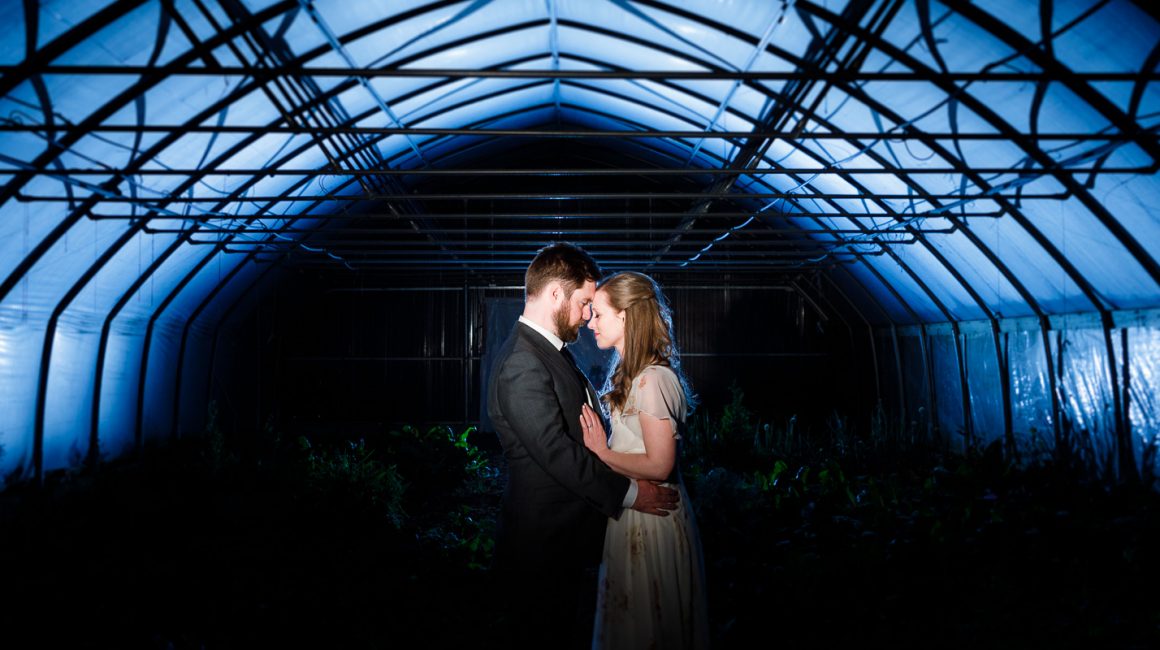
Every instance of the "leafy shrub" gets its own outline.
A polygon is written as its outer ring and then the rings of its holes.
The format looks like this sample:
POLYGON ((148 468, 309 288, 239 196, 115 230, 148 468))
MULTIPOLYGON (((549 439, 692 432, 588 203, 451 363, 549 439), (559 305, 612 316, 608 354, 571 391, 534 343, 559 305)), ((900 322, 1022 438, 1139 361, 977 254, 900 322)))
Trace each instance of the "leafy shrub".
POLYGON ((470 427, 458 435, 448 426, 434 426, 424 430, 409 425, 390 431, 377 442, 390 462, 400 467, 415 469, 414 476, 410 476, 412 489, 416 499, 424 499, 433 494, 453 491, 465 481, 477 478, 480 472, 487 470, 487 460, 475 445, 471 444, 468 439, 475 429, 470 427))
POLYGON ((487 454, 471 441, 478 429, 469 427, 458 434, 449 426, 435 426, 422 430, 411 425, 390 432, 380 441, 388 458, 395 464, 406 469, 409 479, 407 501, 415 506, 412 521, 418 539, 435 544, 445 558, 474 570, 483 569, 490 565, 494 543, 497 512, 500 496, 500 478, 498 469, 493 467, 487 454))
POLYGON ((495 544, 495 518, 486 509, 468 504, 462 504, 439 518, 431 527, 422 529, 418 534, 419 539, 434 542, 442 551, 445 556, 463 562, 466 567, 473 570, 484 570, 490 566, 495 544))
POLYGON ((732 398, 730 403, 724 407, 720 415, 715 417, 707 412, 698 413, 689 424, 683 445, 684 454, 690 461, 710 467, 722 465, 751 468, 763 466, 770 460, 773 433, 769 425, 763 425, 744 401, 744 393, 735 381, 730 387, 732 398))
POLYGON ((306 485, 329 502, 368 506, 375 511, 382 512, 396 527, 402 524, 406 514, 402 505, 407 483, 394 464, 385 465, 374 456, 374 451, 367 448, 364 440, 350 441, 328 448, 315 448, 306 437, 302 435, 299 439, 300 448, 305 452, 306 485))

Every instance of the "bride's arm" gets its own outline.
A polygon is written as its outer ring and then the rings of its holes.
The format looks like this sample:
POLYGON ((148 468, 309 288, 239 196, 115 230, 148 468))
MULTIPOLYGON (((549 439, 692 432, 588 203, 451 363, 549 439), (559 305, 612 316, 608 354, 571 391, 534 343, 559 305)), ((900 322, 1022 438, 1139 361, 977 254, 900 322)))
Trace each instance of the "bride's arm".
POLYGON ((617 472, 629 478, 662 481, 670 477, 676 458, 676 444, 671 423, 666 419, 659 419, 647 413, 640 412, 638 416, 641 427, 645 449, 643 454, 617 452, 609 449, 602 422, 588 406, 584 404, 581 414, 581 423, 585 438, 585 445, 604 462, 617 472))

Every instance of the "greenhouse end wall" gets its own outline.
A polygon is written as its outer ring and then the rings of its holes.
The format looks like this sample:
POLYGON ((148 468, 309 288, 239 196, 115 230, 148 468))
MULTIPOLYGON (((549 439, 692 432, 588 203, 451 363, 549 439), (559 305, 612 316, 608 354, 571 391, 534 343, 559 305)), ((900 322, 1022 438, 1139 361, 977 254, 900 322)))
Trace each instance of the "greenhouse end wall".
POLYGON ((877 328, 875 342, 885 410, 910 427, 927 430, 939 440, 963 452, 1000 442, 1014 458, 1024 462, 1044 459, 1066 452, 1102 477, 1156 476, 1160 431, 1160 406, 1157 399, 1160 364, 1160 310, 1114 311, 1106 328, 1097 313, 1049 317, 1045 327, 1037 318, 1022 318, 877 328))

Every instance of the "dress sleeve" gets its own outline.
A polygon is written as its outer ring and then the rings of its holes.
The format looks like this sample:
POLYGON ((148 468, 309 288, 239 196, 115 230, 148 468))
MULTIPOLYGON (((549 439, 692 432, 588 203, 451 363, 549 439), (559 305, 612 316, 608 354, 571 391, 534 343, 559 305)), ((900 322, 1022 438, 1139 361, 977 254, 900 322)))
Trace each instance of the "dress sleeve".
POLYGON ((648 414, 657 419, 669 419, 675 437, 679 438, 678 432, 679 424, 684 422, 686 405, 684 392, 676 375, 671 369, 661 366, 653 366, 645 370, 641 375, 636 388, 637 393, 635 405, 637 411, 648 414))

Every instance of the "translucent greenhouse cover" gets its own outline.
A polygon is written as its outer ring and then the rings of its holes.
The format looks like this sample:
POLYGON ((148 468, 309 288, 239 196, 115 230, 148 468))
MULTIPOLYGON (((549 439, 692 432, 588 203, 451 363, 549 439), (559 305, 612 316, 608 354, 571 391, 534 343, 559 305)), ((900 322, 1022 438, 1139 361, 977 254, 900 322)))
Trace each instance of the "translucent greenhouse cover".
MULTIPOLYGON (((1127 424, 1138 463, 1160 434, 1157 391, 1160 228, 1158 23, 1141 2, 932 2, 569 0, 472 0, 428 3, 312 1, 5 2, 0 17, 9 26, 0 44, 0 183, 0 476, 13 480, 124 452, 146 440, 178 434, 196 396, 219 322, 268 270, 285 242, 322 223, 307 216, 350 209, 353 200, 392 188, 369 187, 349 171, 359 164, 407 170, 438 166, 479 138, 407 129, 528 128, 556 122, 591 129, 790 133, 763 142, 754 169, 796 169, 795 173, 742 175, 735 191, 781 196, 749 200, 752 213, 720 233, 789 225, 826 244, 808 264, 833 264, 832 280, 889 344, 904 408, 924 408, 938 427, 1036 442, 1063 428, 1090 436, 1092 453, 1122 463, 1103 451, 1127 424), (359 69, 724 72, 723 78, 430 76, 358 75, 359 69), (297 128, 311 121, 384 130, 341 138, 297 128), (822 80, 744 74, 803 71, 831 74, 822 80), (285 72, 295 68, 349 68, 350 76, 285 72), (303 174, 228 173, 272 168, 301 169, 303 174), (999 73, 1027 73, 1026 81, 990 79, 999 73), (272 77, 247 72, 265 66, 284 70, 272 77)), ((741 152, 731 139, 668 135, 619 142, 675 167, 728 167, 741 152)), ((303 241, 297 251, 348 266, 339 254, 303 241)), ((691 272, 713 260, 712 242, 679 266, 691 272)))

